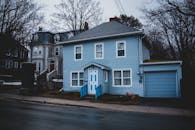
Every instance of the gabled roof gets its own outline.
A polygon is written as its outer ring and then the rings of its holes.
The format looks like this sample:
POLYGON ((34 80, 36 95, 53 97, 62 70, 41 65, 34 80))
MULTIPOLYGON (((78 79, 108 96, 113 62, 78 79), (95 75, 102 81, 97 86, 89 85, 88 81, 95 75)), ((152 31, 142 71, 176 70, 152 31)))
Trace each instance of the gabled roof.
POLYGON ((104 70, 110 70, 110 68, 101 64, 95 63, 96 62, 93 62, 89 63, 82 67, 83 70, 88 68, 92 66, 94 66, 100 68, 104 70))
POLYGON ((112 22, 107 22, 93 28, 77 35, 74 37, 73 37, 66 41, 62 42, 61 43, 61 44, 65 44, 79 42, 87 41, 91 40, 100 39, 108 38, 120 36, 135 35, 143 35, 143 32, 135 28, 129 27, 125 25, 115 21, 110 21, 112 22))

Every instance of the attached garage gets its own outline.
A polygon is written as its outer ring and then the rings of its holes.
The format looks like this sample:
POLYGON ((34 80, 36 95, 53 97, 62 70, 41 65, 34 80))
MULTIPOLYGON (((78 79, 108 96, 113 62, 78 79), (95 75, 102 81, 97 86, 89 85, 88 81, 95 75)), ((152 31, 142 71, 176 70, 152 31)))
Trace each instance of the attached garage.
POLYGON ((176 89, 176 71, 159 71, 155 72, 146 72, 145 75, 145 83, 146 93, 146 97, 175 97, 177 96, 176 89))
POLYGON ((142 64, 143 73, 144 81, 144 96, 146 97, 167 98, 173 98, 180 97, 180 81, 182 76, 181 75, 181 62, 157 62, 153 63, 146 63, 142 64))

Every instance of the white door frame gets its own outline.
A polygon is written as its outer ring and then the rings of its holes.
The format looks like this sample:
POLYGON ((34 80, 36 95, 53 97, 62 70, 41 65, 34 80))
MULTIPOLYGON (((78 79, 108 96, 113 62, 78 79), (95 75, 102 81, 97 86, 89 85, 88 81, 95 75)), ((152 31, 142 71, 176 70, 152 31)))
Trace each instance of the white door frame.
POLYGON ((96 93, 95 89, 98 85, 98 69, 88 69, 88 94, 93 95, 96 93))

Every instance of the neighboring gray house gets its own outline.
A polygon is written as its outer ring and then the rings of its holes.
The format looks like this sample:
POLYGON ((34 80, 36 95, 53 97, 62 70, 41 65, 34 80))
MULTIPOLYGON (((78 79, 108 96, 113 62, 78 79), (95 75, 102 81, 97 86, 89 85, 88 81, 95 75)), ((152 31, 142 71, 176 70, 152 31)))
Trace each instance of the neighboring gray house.
POLYGON ((79 33, 79 31, 72 31, 57 33, 53 33, 46 31, 42 31, 41 27, 38 32, 34 33, 33 36, 30 46, 31 54, 30 55, 31 62, 36 64, 36 73, 39 74, 46 71, 49 73, 51 72, 55 72, 55 75, 53 76, 58 76, 62 77, 62 52, 61 54, 62 49, 62 45, 59 45, 58 42, 60 42, 65 41, 74 36, 74 35, 79 33))
POLYGON ((149 51, 145 45, 142 41, 144 35, 143 31, 133 28, 127 26, 115 21, 104 23, 96 27, 84 32, 77 35, 65 41, 57 43, 63 46, 63 91, 80 91, 82 97, 88 94, 98 96, 105 93, 123 95, 128 93, 137 94, 144 97, 180 97, 180 81, 182 77, 181 72, 181 61, 151 62, 143 62, 150 59, 150 55, 149 51))

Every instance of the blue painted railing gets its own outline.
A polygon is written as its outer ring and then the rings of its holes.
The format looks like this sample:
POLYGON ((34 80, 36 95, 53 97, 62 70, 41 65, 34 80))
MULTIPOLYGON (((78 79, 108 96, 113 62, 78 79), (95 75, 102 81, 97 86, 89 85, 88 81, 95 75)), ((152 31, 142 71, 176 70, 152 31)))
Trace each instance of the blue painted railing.
POLYGON ((82 86, 80 90, 80 97, 83 97, 87 95, 87 84, 86 84, 82 86))
POLYGON ((98 99, 102 94, 102 85, 100 84, 99 86, 95 88, 96 90, 95 99, 98 99))

